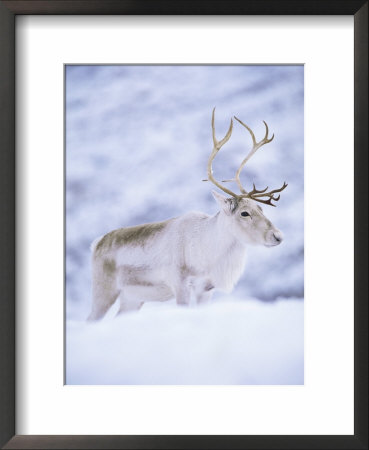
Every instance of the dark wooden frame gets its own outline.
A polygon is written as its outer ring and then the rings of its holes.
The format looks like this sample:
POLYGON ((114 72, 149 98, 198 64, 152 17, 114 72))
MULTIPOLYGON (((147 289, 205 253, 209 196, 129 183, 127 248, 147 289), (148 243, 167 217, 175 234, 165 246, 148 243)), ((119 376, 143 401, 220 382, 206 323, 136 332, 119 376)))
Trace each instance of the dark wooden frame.
MULTIPOLYGON (((0 1, 0 300, 0 445, 8 449, 155 449, 219 449, 368 449, 368 202, 368 22, 368 1, 362 0, 162 0, 23 0, 0 1), (337 15, 346 14, 354 16, 355 49, 355 133, 355 313, 355 346, 354 435, 346 436, 49 436, 15 436, 15 427, 15 218, 15 16, 19 14, 150 14, 199 14, 222 15, 237 14, 306 15, 337 15)), ((341 186, 335 187, 336 196, 344 187, 344 179, 341 186)))

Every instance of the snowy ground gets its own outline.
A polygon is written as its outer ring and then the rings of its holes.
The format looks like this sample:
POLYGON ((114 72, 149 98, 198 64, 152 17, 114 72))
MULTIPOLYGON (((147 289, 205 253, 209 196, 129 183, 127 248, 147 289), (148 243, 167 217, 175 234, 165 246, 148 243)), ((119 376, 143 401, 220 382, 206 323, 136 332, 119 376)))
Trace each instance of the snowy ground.
MULTIPOLYGON (((66 66, 66 257, 67 383, 98 383, 301 383, 303 362, 302 332, 303 326, 304 260, 303 66, 66 66), (273 142, 259 150, 248 163, 241 178, 247 188, 280 187, 284 180, 288 183, 277 208, 265 207, 264 212, 284 234, 283 244, 274 248, 250 247, 246 270, 231 297, 215 294, 215 303, 205 308, 183 311, 170 304, 147 305, 138 313, 92 325, 84 324, 91 302, 90 244, 97 237, 117 228, 170 218, 192 210, 215 214, 217 207, 211 195, 212 185, 200 181, 206 177, 206 162, 212 147, 210 112, 215 105, 217 136, 224 136, 232 116, 236 115, 253 129, 258 140, 264 136, 264 119, 275 136, 273 142)), ((245 129, 235 123, 232 137, 219 154, 213 165, 216 178, 231 179, 250 146, 251 140, 245 129)))
POLYGON ((172 304, 149 304, 140 311, 115 318, 111 316, 95 324, 69 320, 67 328, 67 347, 74 350, 67 351, 67 384, 276 384, 287 384, 292 385, 304 383, 303 318, 303 303, 300 299, 279 300, 273 303, 262 303, 256 300, 225 300, 195 309, 179 308, 172 304))

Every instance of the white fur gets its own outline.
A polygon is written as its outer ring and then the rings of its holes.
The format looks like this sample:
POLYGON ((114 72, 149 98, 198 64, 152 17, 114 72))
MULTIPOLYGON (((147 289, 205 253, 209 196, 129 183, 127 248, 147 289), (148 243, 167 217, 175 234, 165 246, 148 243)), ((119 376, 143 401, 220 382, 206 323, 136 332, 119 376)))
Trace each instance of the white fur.
POLYGON ((120 312, 139 309, 145 301, 163 301, 175 297, 178 304, 189 305, 191 295, 195 296, 197 303, 209 301, 214 289, 230 292, 241 276, 245 266, 247 245, 253 244, 270 246, 280 244, 282 235, 264 215, 260 207, 251 199, 240 199, 236 208, 232 201, 213 191, 214 196, 220 207, 220 212, 213 216, 198 212, 191 212, 167 221, 163 228, 141 241, 135 241, 125 245, 111 245, 107 248, 97 251, 96 247, 103 237, 96 239, 91 246, 93 254, 93 304, 89 320, 101 318, 119 296, 120 300, 120 312), (242 211, 247 211, 250 215, 246 217, 241 216, 242 211), (109 272, 104 269, 108 261, 109 272))

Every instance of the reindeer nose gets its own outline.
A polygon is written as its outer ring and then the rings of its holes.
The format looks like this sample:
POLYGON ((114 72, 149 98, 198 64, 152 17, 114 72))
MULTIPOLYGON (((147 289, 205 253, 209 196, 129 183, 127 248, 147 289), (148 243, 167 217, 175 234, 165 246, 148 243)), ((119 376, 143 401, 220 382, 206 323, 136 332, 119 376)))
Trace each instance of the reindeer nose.
POLYGON ((281 243, 283 239, 283 236, 281 232, 279 231, 274 231, 273 234, 274 239, 279 243, 281 243))

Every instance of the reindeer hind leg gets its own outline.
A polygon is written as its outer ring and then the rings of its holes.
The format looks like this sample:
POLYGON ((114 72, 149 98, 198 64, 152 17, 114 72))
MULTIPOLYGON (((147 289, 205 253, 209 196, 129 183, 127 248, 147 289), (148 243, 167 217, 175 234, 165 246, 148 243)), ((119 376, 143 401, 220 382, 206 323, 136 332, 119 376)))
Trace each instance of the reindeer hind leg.
POLYGON ((92 299, 92 308, 89 316, 87 320, 92 321, 97 320, 102 318, 114 303, 119 295, 120 291, 117 287, 116 276, 116 269, 115 262, 111 260, 98 258, 93 261, 92 299))

